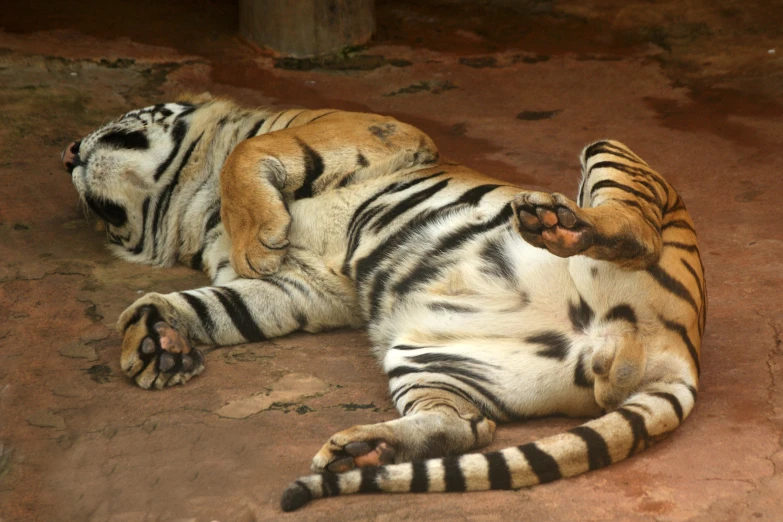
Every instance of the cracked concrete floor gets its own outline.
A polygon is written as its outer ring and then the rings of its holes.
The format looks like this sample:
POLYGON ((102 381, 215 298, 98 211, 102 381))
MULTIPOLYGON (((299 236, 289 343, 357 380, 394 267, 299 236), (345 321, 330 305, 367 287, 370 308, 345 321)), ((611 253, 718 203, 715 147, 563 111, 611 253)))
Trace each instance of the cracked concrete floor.
MULTIPOLYGON (((774 2, 597 0, 591 2, 532 0, 505 7, 490 3, 378 1, 379 36, 369 48, 339 64, 278 62, 233 38, 237 7, 226 1, 8 2, 0 14, 0 517, 1 521, 346 520, 783 520, 783 386, 783 307, 782 158, 783 72, 782 7, 774 2), (645 453, 607 469, 530 490, 456 495, 358 496, 320 501, 290 516, 278 512, 278 496, 290 480, 307 471, 310 458, 331 433, 351 425, 394 418, 383 379, 360 332, 340 331, 316 336, 295 335, 269 342, 215 350, 207 355, 207 372, 184 387, 154 393, 136 389, 118 372, 119 336, 112 328, 117 314, 145 290, 168 291, 205 284, 204 277, 185 268, 159 270, 118 261, 106 253, 103 235, 79 212, 69 178, 58 166, 62 146, 126 110, 174 98, 185 90, 231 96, 247 104, 299 105, 388 112, 429 132, 446 155, 494 176, 535 187, 574 193, 577 180, 577 153, 588 141, 611 136, 629 144, 681 189, 698 227, 709 286, 710 307, 703 355, 701 391, 695 412, 671 438, 645 453)), ((576 425, 576 420, 550 419, 502 427, 492 448, 520 443, 576 425)))

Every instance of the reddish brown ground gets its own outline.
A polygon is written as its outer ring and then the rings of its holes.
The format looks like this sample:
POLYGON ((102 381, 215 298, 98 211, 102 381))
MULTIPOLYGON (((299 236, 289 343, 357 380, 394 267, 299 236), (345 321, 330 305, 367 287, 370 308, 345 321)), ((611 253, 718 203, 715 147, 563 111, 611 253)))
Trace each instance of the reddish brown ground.
MULTIPOLYGON (((36 2, 5 0, 0 19, 0 521, 335 520, 697 520, 702 521, 783 520, 783 349, 783 206, 783 39, 783 7, 777 2, 709 1, 527 0, 512 8, 476 4, 378 0, 379 38, 364 54, 352 62, 359 70, 287 70, 233 38, 236 10, 231 3, 205 0, 89 2, 74 0, 36 2), (191 288, 206 279, 187 269, 157 270, 116 260, 104 250, 104 237, 85 220, 58 156, 64 145, 125 110, 173 98, 184 90, 232 96, 245 103, 333 107, 389 113, 423 127, 447 155, 494 176, 552 190, 575 191, 578 150, 591 140, 612 136, 629 144, 680 188, 697 223, 709 282, 710 309, 703 354, 701 396, 692 417, 669 440, 628 461, 578 478, 518 492, 417 496, 361 496, 324 500, 285 517, 278 509, 279 494, 291 479, 307 471, 309 460, 329 435, 347 426, 394 418, 383 380, 360 333, 345 331, 316 336, 302 335, 210 352, 205 374, 184 387, 149 393, 133 387, 118 369, 119 338, 112 328, 118 313, 142 292, 191 288)), ((573 420, 553 419, 502 427, 493 447, 517 444, 575 425, 573 420)))

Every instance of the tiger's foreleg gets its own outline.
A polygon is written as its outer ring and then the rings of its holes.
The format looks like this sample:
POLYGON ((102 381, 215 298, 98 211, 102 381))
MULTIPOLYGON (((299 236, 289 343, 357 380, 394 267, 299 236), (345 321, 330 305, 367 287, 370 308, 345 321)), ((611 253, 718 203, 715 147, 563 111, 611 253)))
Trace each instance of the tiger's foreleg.
MULTIPOLYGON (((276 272, 288 247, 287 235, 291 219, 285 202, 312 197, 326 189, 346 186, 355 176, 370 177, 394 172, 401 169, 434 162, 438 156, 437 149, 431 139, 418 129, 390 118, 376 115, 335 111, 314 116, 311 123, 262 135, 240 143, 228 158, 221 172, 221 215, 224 226, 232 241, 231 264, 241 277, 256 278, 276 272)), ((297 116, 297 121, 305 121, 308 115, 297 116)))
POLYGON ((121 369, 142 388, 162 387, 186 382, 204 370, 204 358, 195 345, 227 345, 261 341, 300 330, 315 332, 342 326, 360 326, 362 322, 352 285, 321 264, 309 254, 293 249, 278 273, 261 279, 238 279, 224 285, 168 294, 151 293, 142 297, 121 314, 117 327, 124 336, 121 359, 121 369))

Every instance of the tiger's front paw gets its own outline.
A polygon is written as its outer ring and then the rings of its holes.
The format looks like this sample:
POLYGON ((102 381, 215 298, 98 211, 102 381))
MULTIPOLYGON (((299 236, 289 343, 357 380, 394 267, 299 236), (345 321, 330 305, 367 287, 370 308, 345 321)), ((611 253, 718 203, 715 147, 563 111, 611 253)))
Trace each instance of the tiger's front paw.
POLYGON ((517 229, 524 239, 533 246, 543 248, 560 257, 568 257, 582 253, 594 244, 594 228, 581 208, 574 202, 561 194, 556 193, 550 194, 542 192, 521 192, 513 201, 513 205, 517 229))
MULTIPOLYGON (((142 388, 147 389, 154 387, 158 389, 168 386, 185 383, 192 377, 201 373, 204 368, 204 359, 202 354, 190 345, 185 332, 179 331, 177 322, 173 317, 164 319, 159 307, 152 302, 132 306, 122 314, 118 325, 124 333, 120 368, 142 388)), ((154 301, 155 294, 141 298, 147 301, 154 301)))

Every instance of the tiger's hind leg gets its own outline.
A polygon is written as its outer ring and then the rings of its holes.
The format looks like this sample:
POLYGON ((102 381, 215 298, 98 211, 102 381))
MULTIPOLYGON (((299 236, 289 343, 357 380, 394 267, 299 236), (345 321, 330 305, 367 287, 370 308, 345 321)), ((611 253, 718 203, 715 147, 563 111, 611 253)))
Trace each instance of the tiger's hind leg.
POLYGON ((527 242, 561 257, 581 255, 612 262, 627 269, 645 269, 658 261, 662 248, 662 229, 668 213, 684 208, 675 191, 665 180, 625 146, 617 142, 605 141, 588 146, 582 153, 583 177, 577 203, 560 193, 522 192, 514 199, 515 220, 518 231, 527 242))
POLYGON ((366 467, 460 454, 487 446, 493 439, 496 423, 483 416, 476 406, 451 392, 433 385, 420 384, 411 386, 405 393, 404 417, 383 423, 356 426, 334 434, 313 459, 311 469, 316 472, 327 471, 342 473, 358 467, 366 467))

